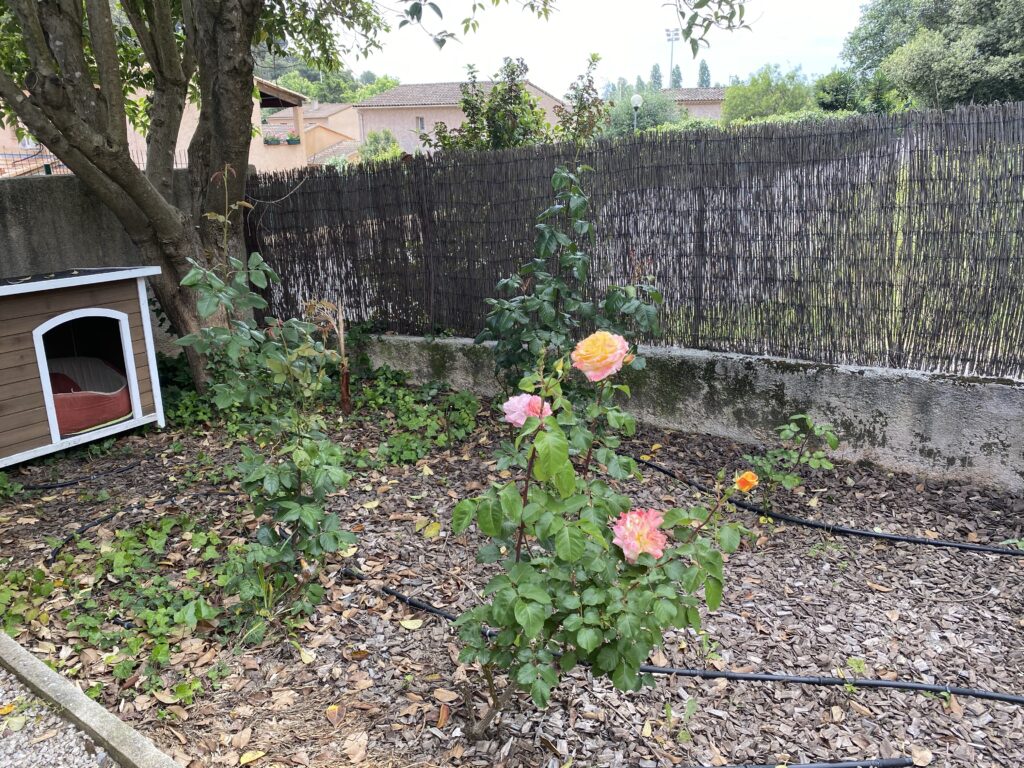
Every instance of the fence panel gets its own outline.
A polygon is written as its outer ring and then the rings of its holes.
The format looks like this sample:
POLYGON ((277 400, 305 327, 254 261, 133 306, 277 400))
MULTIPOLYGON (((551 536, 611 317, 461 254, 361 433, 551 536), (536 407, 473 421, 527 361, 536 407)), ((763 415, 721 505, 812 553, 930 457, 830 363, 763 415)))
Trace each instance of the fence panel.
POLYGON ((598 234, 593 250, 592 291, 650 276, 664 292, 664 335, 653 343, 821 361, 1024 378, 1024 103, 834 121, 648 135, 576 149, 562 146, 413 158, 385 167, 321 168, 252 177, 247 237, 284 279, 269 295, 274 314, 299 315, 305 301, 320 297, 344 301, 351 320, 376 320, 389 330, 408 333, 449 331, 468 336, 479 332, 494 285, 532 255, 535 216, 551 202, 550 176, 556 165, 583 163, 595 169, 585 177, 598 234))

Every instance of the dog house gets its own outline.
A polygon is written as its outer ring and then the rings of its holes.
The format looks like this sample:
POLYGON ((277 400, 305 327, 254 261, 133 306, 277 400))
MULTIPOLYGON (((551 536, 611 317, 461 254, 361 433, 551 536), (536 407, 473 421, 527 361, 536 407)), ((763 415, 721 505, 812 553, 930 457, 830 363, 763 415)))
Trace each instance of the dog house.
POLYGON ((145 278, 160 273, 158 267, 86 269, 0 280, 0 468, 154 422, 163 427, 164 421, 145 278))

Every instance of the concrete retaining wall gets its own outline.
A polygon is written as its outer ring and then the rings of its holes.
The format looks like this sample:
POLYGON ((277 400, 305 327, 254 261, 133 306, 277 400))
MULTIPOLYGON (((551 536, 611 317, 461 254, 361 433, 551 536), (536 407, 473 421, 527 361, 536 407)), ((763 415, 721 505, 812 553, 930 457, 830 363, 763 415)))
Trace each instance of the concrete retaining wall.
MULTIPOLYGON (((0 279, 76 268, 143 265, 141 256, 115 216, 74 176, 40 176, 0 181, 0 279)), ((175 173, 175 192, 179 205, 188 205, 189 193, 187 173, 180 171, 175 173)))
MULTIPOLYGON (((687 431, 702 432, 751 443, 773 439, 772 429, 792 413, 805 412, 836 425, 844 441, 840 455, 851 460, 866 459, 891 469, 947 478, 955 477, 983 484, 1024 491, 1024 382, 959 378, 908 371, 818 364, 774 358, 753 357, 673 348, 641 348, 649 364, 644 372, 628 371, 625 377, 634 394, 629 409, 647 423, 687 431)), ((384 336, 371 341, 370 352, 372 361, 408 371, 418 380, 439 379, 487 396, 498 392, 490 350, 465 339, 426 340, 418 337, 384 336)))

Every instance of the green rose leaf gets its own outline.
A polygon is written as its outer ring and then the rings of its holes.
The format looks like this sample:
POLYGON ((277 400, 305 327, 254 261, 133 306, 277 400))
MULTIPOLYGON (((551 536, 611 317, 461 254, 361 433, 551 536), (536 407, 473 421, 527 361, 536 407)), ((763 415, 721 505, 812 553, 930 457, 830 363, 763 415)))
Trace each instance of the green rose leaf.
POLYGON ((505 518, 517 523, 521 519, 523 508, 522 498, 520 492, 514 484, 510 483, 503 488, 499 494, 500 505, 505 518))
POLYGON ((518 587, 518 592, 521 597, 549 606, 552 602, 550 595, 541 587, 536 584, 527 583, 523 584, 518 587))
POLYGON ((732 525, 726 525, 718 530, 718 541, 723 551, 727 553, 733 553, 739 548, 741 537, 740 532, 736 526, 732 525))
POLYGON ((580 529, 574 525, 565 525, 555 536, 556 555, 563 560, 570 562, 578 561, 584 555, 586 540, 580 529))
POLYGON ((653 610, 654 615, 659 624, 664 625, 670 624, 675 618, 677 614, 677 610, 674 604, 668 600, 664 599, 659 599, 654 603, 653 610))
POLYGON ((545 617, 545 611, 542 605, 535 602, 520 599, 515 602, 514 614, 516 621, 522 628, 527 637, 531 639, 537 636, 542 629, 545 617))
POLYGON ((496 537, 502 535, 503 519, 502 507, 492 499, 487 499, 478 506, 478 524, 481 532, 488 536, 496 537))
POLYGON ((610 676, 612 681, 616 688, 623 691, 633 691, 639 689, 641 682, 638 674, 638 670, 623 661, 615 669, 610 676))
POLYGON ((465 531, 471 524, 476 512, 476 504, 471 500, 467 499, 459 502, 453 510, 452 517, 452 530, 454 534, 459 534, 465 531))
POLYGON ((568 441, 564 433, 553 418, 549 417, 545 422, 547 429, 538 433, 534 442, 534 449, 536 453, 534 464, 534 475, 537 480, 543 482, 549 480, 562 470, 569 458, 569 448, 568 441))
POLYGON ((709 609, 713 611, 719 607, 722 601, 723 585, 719 579, 713 576, 708 576, 705 582, 705 600, 709 609))
POLYGON ((599 646, 603 640, 603 635, 598 629, 591 627, 585 627, 578 631, 576 637, 576 645, 580 648, 589 653, 599 646))

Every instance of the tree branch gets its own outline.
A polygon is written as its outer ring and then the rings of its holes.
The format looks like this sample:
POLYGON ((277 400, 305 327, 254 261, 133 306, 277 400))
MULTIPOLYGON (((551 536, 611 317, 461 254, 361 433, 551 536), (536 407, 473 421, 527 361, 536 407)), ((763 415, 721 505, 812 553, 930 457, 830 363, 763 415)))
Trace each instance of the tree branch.
POLYGON ((124 102, 123 86, 120 74, 116 41, 114 36, 113 23, 108 0, 86 0, 86 9, 93 52, 96 61, 101 94, 106 103, 107 120, 106 125, 107 134, 127 147, 127 123, 124 102))

